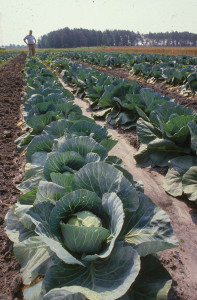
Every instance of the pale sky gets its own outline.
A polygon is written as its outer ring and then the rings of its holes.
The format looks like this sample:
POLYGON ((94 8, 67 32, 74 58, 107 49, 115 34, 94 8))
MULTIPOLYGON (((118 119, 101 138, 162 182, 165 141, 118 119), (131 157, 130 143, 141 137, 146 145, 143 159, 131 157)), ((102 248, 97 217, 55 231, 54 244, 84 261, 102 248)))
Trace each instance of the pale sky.
POLYGON ((23 45, 23 39, 28 33, 31 28, 33 31, 33 35, 37 38, 52 31, 66 27, 73 28, 82 28, 99 30, 112 29, 123 29, 141 33, 175 31, 188 31, 193 33, 197 33, 197 0, 30 0, 0 0, 0 45, 18 44, 23 45))

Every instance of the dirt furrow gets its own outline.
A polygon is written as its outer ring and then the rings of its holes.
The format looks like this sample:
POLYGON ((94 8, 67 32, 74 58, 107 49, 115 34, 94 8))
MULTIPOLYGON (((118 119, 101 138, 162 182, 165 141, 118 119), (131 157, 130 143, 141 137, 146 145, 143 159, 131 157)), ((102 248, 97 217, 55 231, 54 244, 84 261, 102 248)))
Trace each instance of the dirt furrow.
POLYGON ((10 207, 12 205, 16 202, 20 194, 16 187, 23 179, 24 159, 18 152, 14 140, 22 134, 22 130, 19 123, 22 119, 22 115, 21 111, 22 107, 22 97, 24 82, 22 74, 24 69, 26 54, 22 53, 10 61, 0 69, 0 300, 22 299, 22 295, 21 291, 22 285, 22 280, 19 272, 20 266, 18 262, 14 257, 12 251, 12 244, 5 233, 3 224, 4 222, 4 218, 10 207))

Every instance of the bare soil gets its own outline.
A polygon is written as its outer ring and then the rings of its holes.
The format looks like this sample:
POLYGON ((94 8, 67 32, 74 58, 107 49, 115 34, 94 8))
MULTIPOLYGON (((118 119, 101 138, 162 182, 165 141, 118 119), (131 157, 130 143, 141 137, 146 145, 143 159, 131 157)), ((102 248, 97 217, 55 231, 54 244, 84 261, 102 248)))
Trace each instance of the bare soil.
POLYGON ((15 185, 18 184, 23 180, 23 174, 24 158, 18 153, 14 142, 16 138, 22 134, 22 129, 17 125, 22 119, 21 109, 23 88, 24 84, 22 73, 23 72, 26 54, 22 53, 10 61, 0 69, 0 300, 22 299, 22 279, 20 275, 20 265, 13 255, 12 250, 12 244, 5 233, 3 224, 4 222, 4 218, 10 207, 12 205, 16 202, 20 194, 15 185))
MULTIPOLYGON (((111 46, 99 46, 95 47, 83 47, 79 50, 83 51, 89 51, 93 52, 97 51, 102 52, 109 52, 128 53, 132 53, 137 54, 135 53, 154 54, 175 55, 182 55, 197 56, 197 48, 195 47, 172 47, 166 46, 164 47, 158 46, 111 46)), ((78 52, 79 48, 76 48, 75 47, 74 51, 77 50, 78 52)))

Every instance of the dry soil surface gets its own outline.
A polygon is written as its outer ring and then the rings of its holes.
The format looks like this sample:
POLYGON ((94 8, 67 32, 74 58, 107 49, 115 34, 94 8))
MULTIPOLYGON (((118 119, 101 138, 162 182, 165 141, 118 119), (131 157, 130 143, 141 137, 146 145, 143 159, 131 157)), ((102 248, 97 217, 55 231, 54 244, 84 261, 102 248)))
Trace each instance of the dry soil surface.
POLYGON ((19 272, 20 266, 16 259, 14 257, 12 251, 12 244, 5 233, 3 224, 4 222, 4 218, 10 206, 14 204, 17 200, 20 192, 16 189, 16 185, 22 181, 23 177, 24 158, 17 152, 15 142, 14 144, 15 139, 21 135, 22 131, 18 123, 20 122, 22 117, 21 112, 22 99, 21 96, 24 84, 22 74, 24 67, 25 59, 26 55, 23 53, 13 59, 7 64, 0 68, 0 300, 22 299, 22 295, 21 291, 22 285, 22 280, 19 272))

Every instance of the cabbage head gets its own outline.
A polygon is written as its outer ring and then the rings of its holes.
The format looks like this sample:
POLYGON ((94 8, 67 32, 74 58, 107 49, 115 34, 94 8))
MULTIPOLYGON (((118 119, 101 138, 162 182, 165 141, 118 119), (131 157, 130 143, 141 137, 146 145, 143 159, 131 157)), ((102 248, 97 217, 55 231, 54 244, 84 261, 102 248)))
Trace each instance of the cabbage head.
POLYGON ((148 295, 153 299, 157 299, 159 293, 165 300, 171 284, 170 276, 157 259, 156 252, 177 246, 177 240, 173 233, 168 215, 153 203, 147 196, 136 190, 131 175, 128 180, 119 169, 104 162, 94 162, 87 164, 75 173, 71 185, 71 192, 67 193, 62 187, 52 182, 40 182, 35 202, 31 205, 16 204, 6 217, 7 231, 10 238, 15 242, 14 251, 21 264, 21 270, 25 284, 30 284, 39 274, 43 279, 39 283, 25 290, 24 295, 26 300, 39 299, 134 299, 139 300, 148 295))

